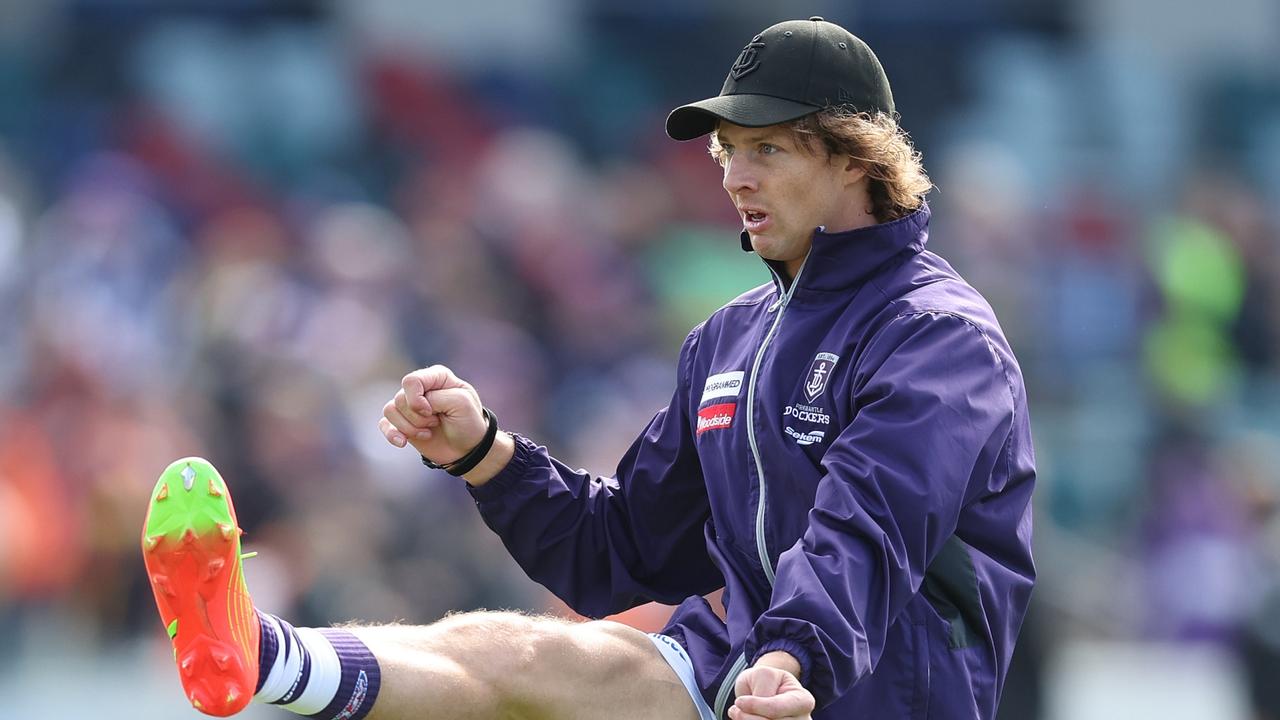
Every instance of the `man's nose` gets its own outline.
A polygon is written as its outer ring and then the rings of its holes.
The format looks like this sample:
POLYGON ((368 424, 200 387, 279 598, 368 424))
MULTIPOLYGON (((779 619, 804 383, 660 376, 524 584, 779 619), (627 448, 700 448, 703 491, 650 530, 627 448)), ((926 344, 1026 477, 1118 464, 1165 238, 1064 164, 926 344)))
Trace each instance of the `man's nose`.
POLYGON ((724 171, 723 185, 727 192, 734 194, 745 191, 755 191, 758 187, 758 181, 751 165, 746 159, 740 156, 732 156, 727 159, 724 171))

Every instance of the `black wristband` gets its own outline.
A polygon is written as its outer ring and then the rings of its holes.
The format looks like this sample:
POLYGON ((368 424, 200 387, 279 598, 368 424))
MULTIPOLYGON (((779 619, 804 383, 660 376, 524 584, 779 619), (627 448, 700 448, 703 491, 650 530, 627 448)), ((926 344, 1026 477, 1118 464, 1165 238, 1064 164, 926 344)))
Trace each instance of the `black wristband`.
POLYGON ((475 468, 484 458, 492 447, 498 430, 498 423, 496 417, 492 411, 485 407, 482 409, 487 421, 487 427, 486 432, 481 441, 465 455, 451 462, 440 464, 434 462, 422 455, 422 461, 425 466, 434 469, 441 469, 456 477, 460 477, 475 468))

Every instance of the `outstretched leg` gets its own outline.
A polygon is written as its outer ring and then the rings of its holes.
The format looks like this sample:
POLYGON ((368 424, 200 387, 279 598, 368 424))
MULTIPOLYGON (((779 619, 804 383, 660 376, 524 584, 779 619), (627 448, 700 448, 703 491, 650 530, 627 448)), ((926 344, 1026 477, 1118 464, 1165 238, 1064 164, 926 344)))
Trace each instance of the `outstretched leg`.
POLYGON ((428 626, 351 628, 378 658, 383 674, 382 692, 370 720, 418 718, 425 720, 480 720, 518 718, 529 720, 646 719, 695 720, 699 717, 688 692, 646 634, 624 625, 606 621, 579 623, 546 617, 533 617, 515 613, 477 612, 453 615, 428 626))
POLYGON ((144 557, 162 619, 171 638, 184 691, 195 708, 220 717, 240 712, 252 698, 323 720, 476 719, 528 720, 649 719, 698 720, 699 714, 688 691, 647 635, 624 625, 603 621, 579 623, 507 612, 457 613, 429 626, 379 626, 318 630, 292 628, 287 622, 256 612, 243 581, 239 526, 226 484, 207 460, 188 458, 173 463, 162 475, 153 493, 142 537, 144 557))

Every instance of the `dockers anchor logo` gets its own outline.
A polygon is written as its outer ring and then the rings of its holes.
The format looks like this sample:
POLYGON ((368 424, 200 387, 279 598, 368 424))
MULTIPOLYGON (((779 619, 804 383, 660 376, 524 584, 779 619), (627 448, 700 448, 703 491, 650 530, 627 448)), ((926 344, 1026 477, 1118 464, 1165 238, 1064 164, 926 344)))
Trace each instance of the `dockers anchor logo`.
POLYGON ((825 390, 830 375, 839 359, 837 355, 823 352, 817 354, 811 365, 804 389, 807 400, 811 403, 825 390))
POLYGON ((758 67, 759 63, 759 52, 765 45, 761 40, 761 35, 757 35, 752 40, 741 52, 731 68, 730 75, 733 80, 738 80, 758 67))

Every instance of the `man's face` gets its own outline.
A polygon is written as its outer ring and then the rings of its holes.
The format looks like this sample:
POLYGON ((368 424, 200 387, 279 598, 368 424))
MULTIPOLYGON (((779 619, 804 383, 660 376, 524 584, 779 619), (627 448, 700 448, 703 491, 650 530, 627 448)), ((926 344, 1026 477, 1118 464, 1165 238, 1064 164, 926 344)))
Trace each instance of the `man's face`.
POLYGON ((820 149, 810 149, 799 145, 789 130, 780 125, 752 129, 721 121, 716 133, 723 152, 720 158, 724 168, 723 185, 738 211, 755 251, 763 258, 783 262, 793 278, 810 249, 813 231, 821 225, 832 233, 854 228, 852 214, 858 209, 849 188, 863 174, 848 170, 849 157, 830 156, 820 149))

